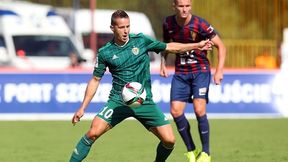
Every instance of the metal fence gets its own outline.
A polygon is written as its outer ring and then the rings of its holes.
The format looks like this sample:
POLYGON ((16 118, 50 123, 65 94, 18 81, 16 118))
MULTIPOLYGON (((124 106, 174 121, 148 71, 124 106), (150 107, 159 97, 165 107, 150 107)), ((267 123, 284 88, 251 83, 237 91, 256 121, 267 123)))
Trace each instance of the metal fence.
MULTIPOLYGON (((192 13, 205 19, 216 29, 220 36, 222 38, 227 49, 227 54, 225 64, 225 68, 260 68, 273 69, 279 67, 280 58, 279 49, 279 44, 281 44, 283 34, 282 33, 284 28, 288 26, 288 0, 212 0, 192 0, 192 13)), ((212 67, 216 67, 218 61, 217 58, 217 52, 215 49, 208 54, 212 67)), ((174 61, 169 60, 170 63, 174 61)), ((169 58, 173 59, 175 58, 171 57, 169 58)))
MULTIPOLYGON (((280 62, 279 45, 282 41, 283 29, 288 26, 288 0, 216 0, 207 0, 203 1, 199 0, 193 0, 193 13, 205 18, 208 22, 214 26, 222 38, 227 48, 227 55, 225 65, 225 67, 230 68, 277 68, 280 62)), ((209 55, 212 66, 216 67, 217 61, 217 57, 216 52, 214 49, 209 55)))
MULTIPOLYGON (((247 39, 233 39, 231 40, 227 39, 223 39, 225 46, 226 44, 227 52, 225 66, 227 68, 260 68, 271 69, 278 68, 279 66, 279 55, 280 57, 279 51, 276 40, 247 39)), ((208 54, 212 67, 216 67, 218 61, 217 56, 217 50, 216 52, 214 48, 213 51, 208 54)))
MULTIPOLYGON (((227 48, 227 54, 226 67, 231 68, 272 68, 272 65, 266 66, 261 64, 271 62, 270 64, 277 64, 279 61, 278 47, 282 40, 282 32, 285 27, 288 27, 288 0, 192 0, 192 11, 193 13, 206 19, 217 30, 224 41, 227 48)), ((140 11, 146 13, 152 21, 154 29, 158 38, 161 38, 162 29, 161 28, 162 19, 169 14, 173 13, 171 6, 171 2, 166 0, 136 0, 135 4, 142 4, 140 5, 126 5, 126 9, 140 11), (159 8, 159 10, 148 10, 151 8, 159 8), (144 3, 146 7, 143 8, 144 3)), ((55 6, 72 6, 72 1, 66 0, 61 1, 57 0, 31 0, 31 1, 51 4, 55 6)), ((214 50, 209 56, 212 66, 215 66, 217 62, 217 57, 214 50)), ((105 6, 104 3, 109 4, 114 0, 107 0, 105 1, 97 1, 97 6, 105 6)), ((88 7, 89 0, 81 1, 82 7, 88 7)), ((123 0, 118 6, 124 3, 129 0, 123 0)), ((116 3, 114 4, 111 8, 115 7, 116 3)))
POLYGON ((225 0, 204 0, 192 0, 193 4, 192 9, 195 14, 200 16, 206 19, 219 31, 223 38, 230 39, 274 39, 278 41, 282 40, 282 31, 284 27, 288 25, 288 15, 287 17, 288 0, 225 0))

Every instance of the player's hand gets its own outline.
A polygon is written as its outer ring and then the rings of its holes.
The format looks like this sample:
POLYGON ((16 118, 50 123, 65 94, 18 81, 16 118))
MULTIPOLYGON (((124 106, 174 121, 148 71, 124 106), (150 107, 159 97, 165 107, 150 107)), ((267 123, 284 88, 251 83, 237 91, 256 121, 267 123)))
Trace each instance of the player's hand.
POLYGON ((162 63, 161 62, 160 69, 160 76, 163 77, 167 78, 169 76, 166 66, 162 63))
POLYGON ((76 111, 72 119, 72 124, 74 125, 78 122, 79 122, 81 118, 84 114, 84 110, 80 108, 77 112, 76 111))
POLYGON ((223 72, 217 71, 216 71, 214 75, 214 82, 216 85, 220 85, 223 79, 223 72))
POLYGON ((213 42, 208 39, 206 40, 201 40, 203 41, 199 42, 199 46, 201 46, 197 49, 202 50, 212 50, 212 48, 214 44, 213 42))

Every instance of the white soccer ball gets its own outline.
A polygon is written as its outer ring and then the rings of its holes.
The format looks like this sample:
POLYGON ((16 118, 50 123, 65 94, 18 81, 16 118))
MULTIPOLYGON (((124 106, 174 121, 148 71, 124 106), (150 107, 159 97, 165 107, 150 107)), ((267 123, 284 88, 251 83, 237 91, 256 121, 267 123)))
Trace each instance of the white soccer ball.
POLYGON ((145 100, 146 98, 146 92, 144 88, 141 83, 135 82, 129 82, 125 84, 122 90, 122 98, 125 104, 130 107, 133 108, 140 106, 145 100))

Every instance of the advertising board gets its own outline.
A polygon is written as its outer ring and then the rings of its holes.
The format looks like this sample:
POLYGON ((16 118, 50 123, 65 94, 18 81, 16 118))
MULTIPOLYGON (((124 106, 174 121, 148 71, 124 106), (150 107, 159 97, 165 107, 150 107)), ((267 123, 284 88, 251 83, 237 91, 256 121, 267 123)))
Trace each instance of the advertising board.
MULTIPOLYGON (((0 117, 6 114, 33 114, 74 113, 81 103, 83 98, 87 82, 93 75, 89 73, 20 73, 14 72, 12 73, 1 73, 0 88, 0 117)), ((263 72, 259 73, 245 72, 230 72, 225 74, 225 78, 221 86, 212 84, 210 85, 209 96, 209 103, 207 107, 207 112, 212 115, 231 116, 235 115, 239 116, 243 115, 266 116, 286 116, 288 108, 285 108, 283 95, 279 95, 280 88, 279 85, 275 86, 275 80, 276 72, 263 72)), ((164 113, 169 114, 170 86, 172 75, 167 78, 160 77, 159 74, 152 74, 152 82, 153 100, 157 103, 164 113)), ((111 88, 111 80, 112 78, 110 74, 105 74, 95 96, 87 109, 87 113, 96 113, 103 107, 109 96, 109 92, 111 88)), ((187 113, 193 113, 192 105, 188 104, 187 113)))

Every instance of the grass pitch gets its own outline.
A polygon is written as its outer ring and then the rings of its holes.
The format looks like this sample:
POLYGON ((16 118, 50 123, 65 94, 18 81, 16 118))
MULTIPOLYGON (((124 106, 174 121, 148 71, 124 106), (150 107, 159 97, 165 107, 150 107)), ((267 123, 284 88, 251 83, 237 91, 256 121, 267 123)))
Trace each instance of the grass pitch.
MULTIPOLYGON (((288 162, 288 119, 238 119, 210 119, 211 137, 211 153, 213 162, 288 162)), ((78 141, 88 129, 90 125, 90 121, 83 121, 74 126, 68 121, 0 121, 0 162, 67 162, 74 147, 78 141)), ((139 123, 134 120, 127 120, 122 123, 104 135, 94 144, 85 162, 153 162, 155 155, 155 150, 158 140, 139 123)), ((185 158, 182 154, 186 151, 183 143, 179 135, 176 131, 174 123, 172 123, 174 128, 177 139, 177 144, 167 162, 185 162, 185 158)), ((200 147, 199 137, 195 119, 190 120, 192 128, 192 132, 196 145, 200 147)))

